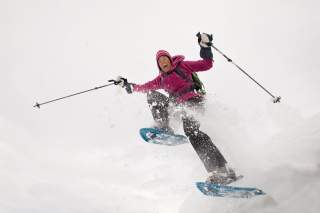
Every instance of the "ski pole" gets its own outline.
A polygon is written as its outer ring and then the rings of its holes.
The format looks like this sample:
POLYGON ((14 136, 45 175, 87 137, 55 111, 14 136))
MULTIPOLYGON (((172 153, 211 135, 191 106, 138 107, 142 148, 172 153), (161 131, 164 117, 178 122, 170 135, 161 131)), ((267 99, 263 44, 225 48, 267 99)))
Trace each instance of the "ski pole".
POLYGON ((75 93, 62 97, 51 100, 41 103, 36 102, 36 104, 32 107, 36 107, 40 109, 40 106, 54 102, 64 99, 74 96, 85 93, 95 90, 105 87, 111 86, 112 85, 116 85, 120 83, 119 81, 113 80, 109 80, 109 82, 113 82, 105 85, 104 85, 92 88, 92 89, 87 90, 75 93))
POLYGON ((239 66, 234 62, 232 60, 216 47, 212 44, 211 46, 224 57, 226 58, 228 62, 230 62, 234 65, 248 77, 253 81, 259 86, 273 98, 273 103, 281 102, 280 101, 281 97, 279 96, 277 97, 275 96, 259 83, 252 77, 239 66))

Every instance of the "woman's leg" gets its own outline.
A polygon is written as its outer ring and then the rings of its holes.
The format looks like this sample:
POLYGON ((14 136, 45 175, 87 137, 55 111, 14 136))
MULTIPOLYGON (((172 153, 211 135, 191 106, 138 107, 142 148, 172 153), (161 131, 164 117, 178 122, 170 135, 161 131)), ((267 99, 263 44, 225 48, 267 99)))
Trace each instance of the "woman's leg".
POLYGON ((156 123, 157 127, 162 128, 160 129, 168 130, 172 131, 169 126, 169 114, 168 110, 169 104, 169 98, 163 94, 159 92, 155 91, 151 91, 147 93, 147 101, 151 110, 153 118, 156 123))
POLYGON ((221 153, 218 149, 213 143, 209 136, 203 132, 199 130, 200 126, 199 122, 194 119, 194 118, 190 116, 187 116, 183 118, 183 125, 184 131, 186 135, 191 143, 194 149, 200 158, 204 165, 207 171, 210 172, 216 171, 220 169, 224 169, 227 162, 221 153))

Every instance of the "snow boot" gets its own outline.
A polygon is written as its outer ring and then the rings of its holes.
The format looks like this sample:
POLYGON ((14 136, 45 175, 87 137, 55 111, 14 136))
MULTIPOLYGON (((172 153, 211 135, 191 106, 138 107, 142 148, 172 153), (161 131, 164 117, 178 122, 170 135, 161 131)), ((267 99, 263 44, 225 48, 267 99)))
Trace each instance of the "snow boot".
POLYGON ((209 173, 209 177, 206 179, 206 183, 210 183, 222 185, 226 185, 231 183, 240 178, 238 177, 237 177, 233 169, 226 166, 217 169, 209 173))

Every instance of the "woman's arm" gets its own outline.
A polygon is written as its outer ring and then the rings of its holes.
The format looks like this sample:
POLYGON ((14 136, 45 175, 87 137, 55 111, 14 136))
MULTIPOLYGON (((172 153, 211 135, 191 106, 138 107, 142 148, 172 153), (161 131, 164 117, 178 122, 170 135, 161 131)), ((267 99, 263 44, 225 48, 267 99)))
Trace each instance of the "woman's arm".
POLYGON ((205 71, 210 69, 211 67, 212 69, 213 61, 212 59, 202 59, 204 60, 192 61, 185 61, 183 62, 186 66, 190 68, 191 72, 205 71))
POLYGON ((204 60, 192 61, 185 61, 184 64, 188 67, 191 72, 205 71, 210 69, 212 67, 213 57, 212 51, 211 49, 212 35, 207 34, 205 33, 201 33, 203 34, 198 33, 197 35, 200 48, 200 57, 204 60))
POLYGON ((161 89, 161 78, 159 75, 158 77, 144 84, 139 85, 137 84, 133 86, 133 91, 136 92, 147 92, 151 90, 156 90, 161 89))

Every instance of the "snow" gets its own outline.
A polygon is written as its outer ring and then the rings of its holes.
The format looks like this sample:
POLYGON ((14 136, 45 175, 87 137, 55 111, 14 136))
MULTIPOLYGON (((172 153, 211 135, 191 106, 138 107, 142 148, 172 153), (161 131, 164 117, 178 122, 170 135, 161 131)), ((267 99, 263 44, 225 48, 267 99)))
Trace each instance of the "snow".
MULTIPOLYGON (((0 37, 0 96, 2 101, 0 105, 0 211, 8 213, 43 212, 95 212, 171 213, 218 212, 307 212, 314 213, 319 211, 320 173, 320 111, 319 86, 320 76, 318 70, 319 30, 318 1, 236 1, 204 1, 201 11, 193 1, 84 1, 36 1, 6 0, 0 2, 0 22, 2 27, 0 37), (198 59, 198 48, 195 35, 200 30, 214 33, 214 44, 276 95, 282 95, 282 103, 273 104, 271 98, 216 52, 214 54, 215 63, 212 71, 199 74, 209 92, 205 116, 199 115, 202 130, 208 133, 235 170, 245 177, 236 184, 240 186, 253 186, 263 189, 268 195, 247 199, 215 198, 203 196, 196 188, 194 183, 205 179, 208 174, 189 143, 174 148, 144 143, 138 134, 139 128, 152 125, 152 119, 143 94, 128 95, 122 88, 108 87, 36 109, 32 107, 34 103, 103 85, 110 79, 120 75, 128 77, 129 81, 140 83, 151 79, 157 73, 154 56, 157 49, 166 49, 173 54, 183 54, 189 59, 198 59)), ((181 123, 174 122, 176 129, 181 132, 181 123)))
MULTIPOLYGON (((215 117, 215 124, 210 127, 210 123, 203 123, 207 130, 213 128, 210 134, 214 136, 216 143, 227 157, 229 161, 245 178, 236 184, 240 186, 254 186, 263 189, 269 195, 245 200, 204 197, 196 188, 194 182, 205 179, 206 175, 204 169, 190 144, 183 145, 176 147, 166 147, 144 143, 139 137, 138 132, 139 127, 147 125, 150 120, 143 118, 137 109, 131 109, 131 114, 124 113, 127 119, 138 121, 130 125, 121 123, 122 118, 117 117, 118 108, 109 109, 100 119, 106 119, 120 125, 110 126, 105 123, 105 130, 104 142, 100 144, 87 140, 85 144, 79 138, 80 144, 63 139, 56 141, 48 139, 41 141, 33 140, 31 135, 23 129, 9 123, 6 119, 1 119, 1 208, 2 212, 101 212, 105 211, 116 212, 210 212, 214 211, 229 212, 246 212, 250 211, 263 212, 302 212, 316 212, 319 207, 317 199, 320 188, 320 147, 318 143, 320 136, 320 114, 305 119, 300 123, 284 129, 276 134, 266 135, 267 139, 263 142, 256 140, 252 141, 247 135, 251 130, 240 125, 242 120, 228 114, 228 109, 216 107, 211 110, 220 115, 215 117), (227 143, 228 137, 233 139, 227 143)), ((143 107, 144 103, 131 99, 133 105, 143 107)), ((138 96, 141 102, 143 98, 138 96)))

